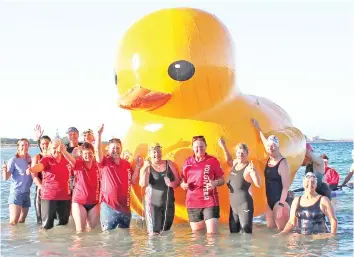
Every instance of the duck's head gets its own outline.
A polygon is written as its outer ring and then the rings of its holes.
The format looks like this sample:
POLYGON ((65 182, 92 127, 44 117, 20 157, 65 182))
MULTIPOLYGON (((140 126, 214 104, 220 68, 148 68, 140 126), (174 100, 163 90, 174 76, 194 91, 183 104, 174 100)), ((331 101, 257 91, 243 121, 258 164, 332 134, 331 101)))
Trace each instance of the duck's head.
POLYGON ((124 109, 139 111, 146 111, 165 116, 186 118, 194 116, 201 112, 206 111, 226 99, 233 92, 238 91, 234 83, 234 56, 232 39, 226 27, 214 16, 201 10, 186 8, 174 8, 161 10, 146 16, 134 24, 125 34, 120 44, 116 60, 116 83, 120 97, 119 106, 124 109))

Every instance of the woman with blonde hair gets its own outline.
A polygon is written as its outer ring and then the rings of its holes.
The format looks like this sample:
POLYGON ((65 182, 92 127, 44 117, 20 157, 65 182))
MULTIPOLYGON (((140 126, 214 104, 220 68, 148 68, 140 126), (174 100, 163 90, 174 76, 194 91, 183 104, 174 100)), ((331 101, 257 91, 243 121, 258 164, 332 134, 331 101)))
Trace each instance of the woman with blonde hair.
POLYGON ((246 144, 242 143, 237 144, 236 149, 236 159, 233 160, 226 146, 224 139, 220 138, 218 142, 220 147, 223 149, 228 165, 233 168, 226 179, 226 183, 229 189, 230 201, 230 207, 229 226, 231 234, 240 232, 247 233, 252 233, 254 206, 250 188, 252 181, 256 187, 261 187, 261 180, 256 169, 253 164, 253 162, 248 162, 248 148, 246 144))
POLYGON ((27 169, 31 164, 31 158, 28 153, 29 149, 29 140, 23 138, 18 141, 16 155, 9 160, 7 165, 4 161, 2 168, 2 174, 3 180, 7 180, 11 177, 10 193, 8 201, 9 207, 9 214, 10 218, 9 223, 10 225, 14 225, 18 223, 24 223, 28 213, 29 207, 31 206, 30 197, 30 188, 33 182, 31 175, 25 173, 27 169))

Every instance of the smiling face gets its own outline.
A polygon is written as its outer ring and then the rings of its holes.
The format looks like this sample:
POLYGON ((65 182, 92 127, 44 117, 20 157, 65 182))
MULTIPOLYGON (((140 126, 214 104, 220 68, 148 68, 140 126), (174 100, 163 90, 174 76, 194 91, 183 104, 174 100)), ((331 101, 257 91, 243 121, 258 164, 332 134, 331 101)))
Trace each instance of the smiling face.
POLYGON ((303 180, 303 187, 305 191, 305 192, 312 193, 316 190, 317 184, 317 178, 314 173, 310 172, 307 172, 303 180))
POLYGON ((116 62, 116 83, 120 95, 119 106, 125 109, 147 111, 163 115, 178 117, 188 117, 199 113, 201 108, 210 108, 230 95, 231 90, 237 90, 234 84, 234 63, 233 44, 229 33, 224 25, 212 15, 200 10, 185 8, 159 10, 147 16, 135 23, 127 32, 121 41, 116 62))
POLYGON ((246 145, 244 144, 240 144, 236 146, 236 160, 237 158, 238 162, 243 163, 247 163, 248 159, 248 150, 246 145))
POLYGON ((61 155, 60 148, 59 150, 60 145, 60 141, 55 141, 51 143, 49 148, 50 152, 51 155, 55 158, 59 158, 61 155))
POLYGON ((41 139, 40 142, 40 148, 43 153, 47 153, 49 149, 50 141, 47 139, 41 139))
POLYGON ((201 139, 196 139, 192 144, 193 151, 195 156, 201 158, 205 156, 206 152, 206 146, 205 140, 201 139))
POLYGON ((161 161, 162 157, 162 154, 161 147, 158 146, 150 149, 149 150, 149 157, 152 161, 156 163, 160 161, 161 161))
POLYGON ((122 147, 120 143, 118 142, 113 142, 109 144, 108 149, 108 153, 113 159, 117 159, 120 158, 121 153, 122 151, 122 147))
POLYGON ((28 141, 23 139, 18 142, 17 153, 19 155, 24 156, 28 154, 29 146, 29 145, 28 141))

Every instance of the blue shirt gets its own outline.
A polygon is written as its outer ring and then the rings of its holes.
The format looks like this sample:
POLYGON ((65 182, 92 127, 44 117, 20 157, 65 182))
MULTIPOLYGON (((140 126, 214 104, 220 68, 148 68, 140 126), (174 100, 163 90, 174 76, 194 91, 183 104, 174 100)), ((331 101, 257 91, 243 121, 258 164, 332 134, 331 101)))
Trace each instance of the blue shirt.
POLYGON ((33 182, 32 176, 26 174, 26 171, 30 164, 28 160, 23 158, 12 157, 8 162, 8 170, 11 174, 11 178, 10 179, 11 183, 10 190, 10 194, 30 193, 30 188, 33 182))

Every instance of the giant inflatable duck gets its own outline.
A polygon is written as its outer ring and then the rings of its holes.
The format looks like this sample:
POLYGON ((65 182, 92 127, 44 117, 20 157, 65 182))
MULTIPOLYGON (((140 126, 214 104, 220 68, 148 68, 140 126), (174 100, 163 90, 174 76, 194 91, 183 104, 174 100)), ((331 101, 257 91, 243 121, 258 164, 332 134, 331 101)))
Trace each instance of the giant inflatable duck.
MULTIPOLYGON (((232 39, 228 30, 216 17, 204 11, 188 8, 173 8, 160 10, 144 17, 135 23, 124 35, 119 46, 116 61, 116 83, 119 95, 119 107, 130 111, 132 116, 132 126, 123 141, 123 148, 132 153, 134 157, 140 156, 147 157, 148 143, 159 142, 162 146, 164 158, 174 161, 180 170, 187 156, 192 155, 191 142, 193 135, 205 135, 208 144, 207 152, 220 160, 226 176, 230 172, 223 153, 217 142, 219 137, 225 137, 228 148, 235 158, 234 147, 242 141, 249 146, 250 152, 249 156, 257 168, 263 180, 261 188, 252 188, 256 217, 266 211, 264 169, 266 162, 265 150, 257 132, 252 125, 251 119, 256 117, 266 135, 275 134, 280 138, 280 151, 288 160, 291 167, 291 181, 304 160, 305 150, 305 139, 302 133, 292 125, 291 120, 285 111, 279 106, 264 98, 241 93, 235 82, 234 49, 232 39)), ((175 191, 176 201, 175 223, 189 221, 185 205, 185 191, 179 188, 175 191)), ((227 186, 218 187, 221 203, 220 222, 227 222, 229 213, 229 200, 227 186)), ((134 186, 131 193, 131 208, 142 216, 142 202, 144 191, 138 186, 134 186)))

